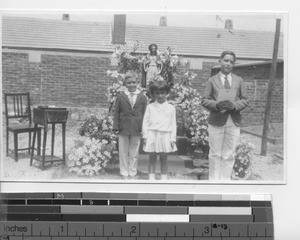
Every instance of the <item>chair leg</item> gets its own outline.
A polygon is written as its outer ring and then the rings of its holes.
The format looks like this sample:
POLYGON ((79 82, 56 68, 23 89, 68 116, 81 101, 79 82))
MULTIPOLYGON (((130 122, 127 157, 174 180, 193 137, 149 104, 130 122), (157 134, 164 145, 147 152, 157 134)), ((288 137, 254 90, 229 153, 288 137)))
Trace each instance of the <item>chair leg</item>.
POLYGON ((62 141, 63 147, 62 152, 63 150, 63 157, 62 155, 63 160, 63 164, 67 163, 66 162, 66 155, 65 157, 66 153, 65 154, 66 150, 66 135, 65 137, 66 133, 66 123, 62 123, 62 141))
POLYGON ((52 134, 51 149, 51 154, 53 157, 54 153, 54 149, 55 135, 55 123, 52 123, 52 134))
POLYGON ((7 129, 6 134, 6 154, 8 157, 9 149, 9 132, 7 129))
POLYGON ((14 133, 14 157, 15 161, 18 161, 18 135, 15 131, 14 133))
POLYGON ((32 146, 30 156, 30 166, 32 166, 33 161, 33 157, 35 145, 36 134, 37 130, 37 124, 35 124, 34 129, 33 135, 32 146))

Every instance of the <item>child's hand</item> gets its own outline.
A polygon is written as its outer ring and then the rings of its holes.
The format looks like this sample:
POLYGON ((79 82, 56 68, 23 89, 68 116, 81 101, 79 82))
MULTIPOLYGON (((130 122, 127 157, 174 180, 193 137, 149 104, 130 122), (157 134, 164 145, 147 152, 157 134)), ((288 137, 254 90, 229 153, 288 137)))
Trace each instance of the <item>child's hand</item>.
POLYGON ((143 138, 143 145, 145 148, 147 141, 147 139, 145 138, 143 138))
POLYGON ((176 142, 175 141, 171 141, 171 148, 174 149, 176 145, 176 142))

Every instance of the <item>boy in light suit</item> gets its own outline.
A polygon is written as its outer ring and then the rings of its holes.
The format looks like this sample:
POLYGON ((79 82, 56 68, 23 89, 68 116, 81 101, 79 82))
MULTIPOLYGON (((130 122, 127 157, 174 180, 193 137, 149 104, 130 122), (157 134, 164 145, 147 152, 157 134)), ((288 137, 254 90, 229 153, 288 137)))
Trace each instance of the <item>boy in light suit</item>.
POLYGON ((142 130, 142 126, 143 118, 147 104, 147 99, 145 95, 137 89, 138 82, 137 79, 137 74, 133 71, 128 71, 125 75, 125 85, 127 89, 119 94, 116 100, 114 113, 113 130, 117 130, 119 133, 119 152, 120 174, 124 179, 135 178, 137 174, 137 161, 142 130))
POLYGON ((240 111, 247 107, 248 101, 243 80, 238 76, 231 73, 236 59, 235 53, 229 51, 222 52, 219 62, 220 64, 220 72, 209 79, 206 87, 202 104, 205 108, 209 109, 210 113, 208 121, 209 125, 208 132, 209 130, 209 144, 210 148, 209 157, 209 180, 231 180, 231 175, 234 163, 234 157, 233 155, 240 136, 241 115, 240 111), (234 91, 233 100, 218 101, 218 94, 225 89, 234 91))

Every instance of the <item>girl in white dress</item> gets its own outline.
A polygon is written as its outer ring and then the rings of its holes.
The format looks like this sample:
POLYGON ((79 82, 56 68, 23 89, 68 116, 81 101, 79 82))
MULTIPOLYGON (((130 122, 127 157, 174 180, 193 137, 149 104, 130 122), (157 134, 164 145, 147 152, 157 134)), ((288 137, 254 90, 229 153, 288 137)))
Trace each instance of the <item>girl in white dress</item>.
POLYGON ((143 140, 144 144, 143 149, 145 152, 149 152, 149 180, 155 180, 155 172, 157 156, 159 155, 161 167, 161 179, 166 181, 168 172, 167 155, 168 153, 173 152, 177 150, 176 143, 176 114, 175 107, 167 102, 166 98, 170 90, 169 87, 165 81, 155 81, 150 87, 150 92, 155 102, 151 103, 147 106, 143 121, 143 140))

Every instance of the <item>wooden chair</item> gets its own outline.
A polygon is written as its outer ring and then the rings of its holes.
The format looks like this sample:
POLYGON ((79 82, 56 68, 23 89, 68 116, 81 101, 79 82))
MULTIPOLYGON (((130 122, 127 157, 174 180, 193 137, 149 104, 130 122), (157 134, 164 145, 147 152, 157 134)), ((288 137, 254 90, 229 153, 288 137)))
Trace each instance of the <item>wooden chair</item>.
MULTIPOLYGON (((30 155, 31 147, 31 135, 34 131, 34 127, 32 123, 30 103, 30 96, 28 92, 26 93, 4 93, 5 101, 5 106, 6 128, 6 154, 8 155, 9 151, 14 151, 14 157, 15 161, 18 161, 18 152, 23 150, 27 150, 30 155), (29 135, 28 147, 24 148, 18 148, 19 139, 18 138, 20 133, 28 133, 29 135), (14 143, 14 150, 9 149, 9 132, 13 133, 14 143)), ((38 142, 37 151, 40 155, 41 137, 41 127, 39 127, 37 131, 38 133, 38 142)))

